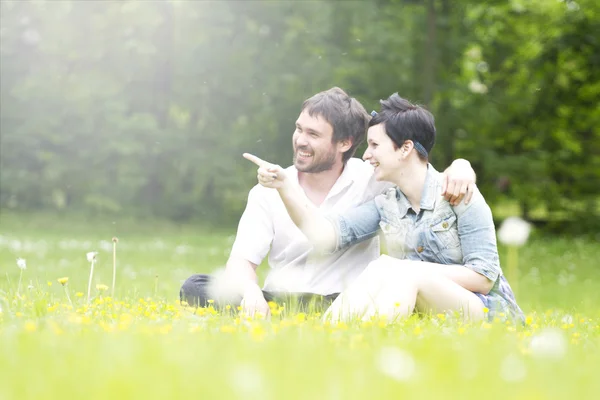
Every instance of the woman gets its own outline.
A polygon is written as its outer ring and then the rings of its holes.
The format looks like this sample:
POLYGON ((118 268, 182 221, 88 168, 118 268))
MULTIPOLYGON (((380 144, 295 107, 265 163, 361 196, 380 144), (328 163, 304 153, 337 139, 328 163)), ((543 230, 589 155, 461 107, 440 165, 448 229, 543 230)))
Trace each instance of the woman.
POLYGON ((381 102, 381 112, 373 115, 368 132, 368 147, 363 157, 373 165, 375 180, 393 182, 397 186, 345 214, 325 217, 290 180, 286 180, 283 170, 279 166, 265 165, 259 169, 258 177, 261 184, 278 190, 293 220, 315 246, 324 251, 335 251, 374 236, 381 230, 385 236, 388 254, 371 263, 364 272, 330 307, 327 315, 334 319, 347 319, 359 315, 366 319, 376 314, 383 314, 390 318, 408 316, 414 312, 433 313, 458 311, 467 319, 503 317, 522 318, 522 312, 516 303, 513 293, 500 268, 491 210, 475 186, 472 199, 468 204, 452 205, 441 197, 442 177, 427 161, 435 140, 434 118, 428 111, 394 94, 381 102))

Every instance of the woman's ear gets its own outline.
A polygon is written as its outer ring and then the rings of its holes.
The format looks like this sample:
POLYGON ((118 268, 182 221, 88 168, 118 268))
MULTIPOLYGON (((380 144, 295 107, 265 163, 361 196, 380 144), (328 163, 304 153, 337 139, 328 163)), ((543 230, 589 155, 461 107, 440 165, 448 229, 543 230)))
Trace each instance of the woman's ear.
POLYGON ((408 156, 410 153, 410 152, 414 147, 414 143, 410 140, 406 140, 403 144, 401 148, 401 153, 404 158, 408 156))

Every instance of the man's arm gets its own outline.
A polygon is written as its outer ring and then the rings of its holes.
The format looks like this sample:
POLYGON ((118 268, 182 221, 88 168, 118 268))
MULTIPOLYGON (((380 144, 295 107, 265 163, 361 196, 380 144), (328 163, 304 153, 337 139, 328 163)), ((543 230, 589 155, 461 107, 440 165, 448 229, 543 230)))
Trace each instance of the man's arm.
POLYGON ((239 223, 235 241, 225 268, 227 282, 232 285, 243 298, 242 305, 244 311, 252 315, 257 311, 265 315, 269 315, 269 308, 258 282, 256 269, 269 251, 274 233, 272 216, 265 195, 264 189, 258 186, 250 191, 247 204, 239 223))
POLYGON ((256 272, 257 265, 241 257, 231 254, 226 265, 226 273, 228 278, 228 282, 235 282, 239 288, 238 290, 242 295, 242 300, 241 305, 244 312, 250 315, 254 315, 258 312, 267 317, 270 313, 270 309, 266 300, 258 283, 258 278, 256 272))
POLYGON ((268 188, 277 189, 290 217, 297 227, 301 230, 318 252, 323 252, 327 253, 335 250, 337 243, 337 235, 333 226, 329 220, 322 216, 318 209, 308 198, 299 185, 294 184, 290 179, 286 179, 285 171, 280 166, 269 163, 253 155, 245 153, 244 157, 259 166, 258 173, 258 179, 260 184, 268 188))
POLYGON ((257 265, 249 261, 242 257, 232 254, 231 254, 226 264, 226 271, 227 275, 236 279, 242 284, 251 284, 258 285, 258 280, 256 272, 257 265))
POLYGON ((476 175, 469 161, 464 159, 456 159, 444 172, 444 177, 443 181, 442 194, 451 205, 455 206, 461 203, 464 197, 464 204, 468 204, 470 202, 475 190, 476 175))
POLYGON ((284 204, 291 218, 296 225, 305 235, 318 252, 323 253, 329 253, 334 251, 337 245, 337 234, 331 222, 321 215, 317 208, 308 198, 298 185, 293 185, 288 179, 287 183, 277 189, 284 204))

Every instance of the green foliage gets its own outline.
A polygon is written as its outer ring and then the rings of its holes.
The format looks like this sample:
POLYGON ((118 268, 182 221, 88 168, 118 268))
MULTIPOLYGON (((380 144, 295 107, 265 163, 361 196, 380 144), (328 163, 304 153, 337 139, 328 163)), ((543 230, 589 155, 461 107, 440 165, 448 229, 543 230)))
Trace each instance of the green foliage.
POLYGON ((1 2, 1 88, 0 207, 25 210, 43 209, 144 217, 157 216, 180 220, 198 219, 228 224, 237 221, 254 178, 254 170, 240 155, 247 150, 286 166, 290 164, 292 126, 304 99, 331 86, 340 86, 359 99, 368 110, 378 108, 378 100, 394 92, 428 106, 436 116, 439 135, 432 161, 441 169, 458 157, 470 159, 479 174, 479 183, 489 199, 515 198, 527 211, 541 206, 552 215, 565 215, 586 230, 599 220, 597 189, 600 178, 600 114, 596 102, 600 91, 597 1, 475 2, 471 1, 283 2, 80 2, 67 0, 59 2, 1 2))

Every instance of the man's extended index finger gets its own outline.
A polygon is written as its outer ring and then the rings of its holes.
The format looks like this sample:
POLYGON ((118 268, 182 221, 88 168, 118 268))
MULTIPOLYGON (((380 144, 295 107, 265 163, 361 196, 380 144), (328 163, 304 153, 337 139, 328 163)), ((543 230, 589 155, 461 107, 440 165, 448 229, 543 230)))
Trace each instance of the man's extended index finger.
POLYGON ((248 153, 243 153, 243 157, 260 167, 269 167, 271 164, 263 160, 258 157, 248 153))

